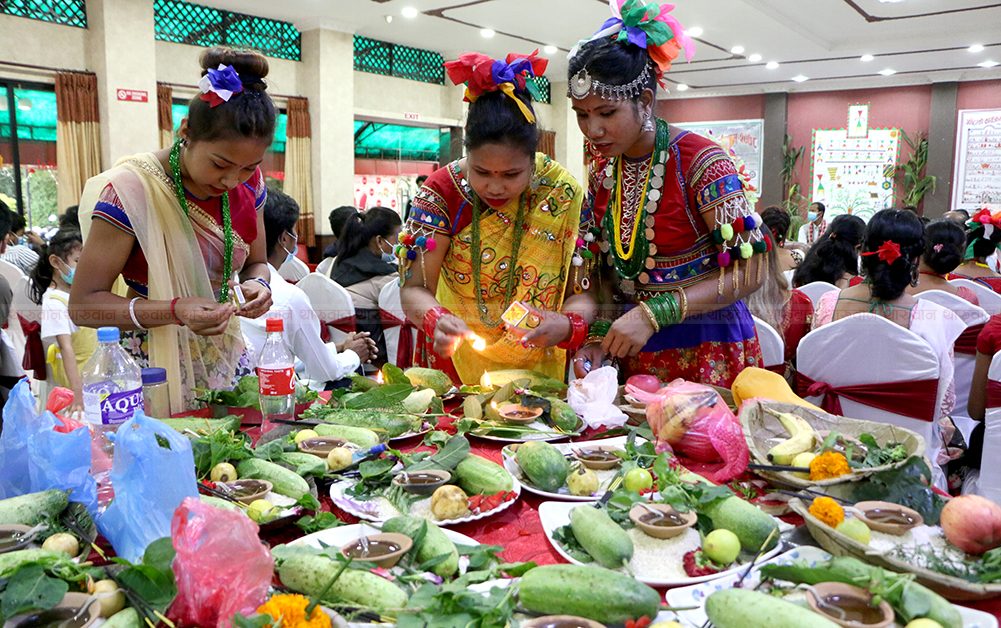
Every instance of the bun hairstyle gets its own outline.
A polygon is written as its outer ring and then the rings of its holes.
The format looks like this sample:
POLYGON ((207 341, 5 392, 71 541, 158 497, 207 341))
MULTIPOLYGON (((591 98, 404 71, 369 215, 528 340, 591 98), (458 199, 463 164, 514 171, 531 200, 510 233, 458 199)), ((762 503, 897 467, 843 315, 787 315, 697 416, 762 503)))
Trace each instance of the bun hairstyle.
POLYGON ((921 260, 934 272, 943 275, 952 271, 962 262, 965 248, 965 233, 963 227, 955 221, 944 219, 940 219, 925 225, 924 249, 921 260))
POLYGON ((797 287, 817 281, 822 281, 833 284, 842 279, 845 273, 856 275, 858 266, 856 248, 861 242, 866 223, 856 216, 842 214, 833 219, 824 233, 807 253, 803 261, 796 269, 793 279, 793 285, 797 287))
POLYGON ((984 258, 993 254, 997 249, 999 242, 1001 242, 1001 229, 996 227, 992 229, 992 232, 989 238, 985 238, 985 225, 976 221, 966 232, 966 245, 969 249, 972 243, 972 254, 974 258, 984 258))
POLYGON ((372 239, 378 236, 387 239, 391 237, 396 227, 402 227, 402 221, 400 216, 396 211, 379 206, 368 209, 364 214, 349 215, 345 223, 339 241, 339 252, 334 264, 339 264, 342 260, 354 257, 358 252, 367 247, 372 239))
MULTIPOLYGON (((610 37, 606 37, 590 41, 581 45, 577 54, 568 61, 568 79, 572 80, 583 68, 595 80, 608 85, 626 85, 637 79, 653 63, 647 49, 610 37)), ((657 74, 652 67, 643 89, 651 89, 655 99, 658 87, 657 74)), ((642 88, 632 100, 637 103, 642 93, 642 88)))
POLYGON ((232 66, 241 79, 244 91, 234 94, 229 101, 213 107, 198 95, 189 100, 188 110, 187 139, 191 142, 225 140, 256 139, 269 145, 273 140, 276 123, 276 114, 274 105, 266 91, 267 87, 264 80, 269 70, 268 60, 262 55, 253 51, 214 47, 203 52, 200 57, 201 75, 205 76, 210 68, 215 70, 220 64, 232 66))
MULTIPOLYGON (((536 123, 530 123, 514 101, 506 93, 499 91, 490 91, 482 94, 469 105, 465 130, 464 144, 467 152, 488 144, 508 144, 531 157, 535 155, 539 139, 539 131, 536 123)), ((534 113, 531 104, 531 97, 527 91, 517 91, 513 94, 534 113)))
POLYGON ((791 219, 788 212, 777 206, 772 205, 766 208, 761 213, 762 220, 772 233, 774 242, 779 246, 784 246, 791 224, 791 219))
POLYGON ((908 211, 892 209, 886 209, 875 213, 866 226, 863 239, 862 262, 864 271, 870 283, 871 296, 878 300, 887 301, 899 298, 913 279, 918 259, 925 247, 924 228, 916 214, 908 211), (881 260, 877 254, 865 255, 867 253, 876 252, 887 240, 899 245, 900 256, 892 262, 881 260))
POLYGON ((43 248, 36 265, 29 276, 30 282, 31 299, 37 304, 41 305, 44 294, 52 283, 56 271, 49 259, 52 254, 64 260, 76 250, 82 248, 83 244, 81 233, 76 230, 64 230, 57 232, 43 248))

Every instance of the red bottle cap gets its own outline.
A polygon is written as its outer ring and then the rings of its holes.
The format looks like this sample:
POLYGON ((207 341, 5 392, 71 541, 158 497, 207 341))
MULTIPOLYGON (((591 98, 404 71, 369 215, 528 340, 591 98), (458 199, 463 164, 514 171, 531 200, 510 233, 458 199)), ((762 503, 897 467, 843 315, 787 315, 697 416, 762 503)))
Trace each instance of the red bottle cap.
POLYGON ((283 332, 283 320, 280 318, 268 318, 266 321, 266 332, 283 332))

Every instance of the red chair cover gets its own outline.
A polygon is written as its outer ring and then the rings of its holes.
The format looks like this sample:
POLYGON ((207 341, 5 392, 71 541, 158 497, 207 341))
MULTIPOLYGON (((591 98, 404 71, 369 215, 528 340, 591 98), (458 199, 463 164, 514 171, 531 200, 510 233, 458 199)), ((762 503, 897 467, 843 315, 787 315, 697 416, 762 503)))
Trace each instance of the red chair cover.
POLYGON ((871 407, 925 421, 933 421, 935 417, 938 385, 938 380, 927 380, 865 384, 835 387, 825 382, 817 382, 797 371, 797 384, 801 395, 807 397, 823 395, 821 406, 824 411, 834 415, 843 416, 840 399, 842 397, 871 407))
POLYGON ((402 320, 398 318, 390 312, 380 308, 380 318, 384 329, 400 326, 399 340, 395 365, 402 369, 405 369, 413 366, 413 331, 417 328, 408 320, 402 320))
POLYGON ((324 343, 331 341, 330 331, 328 326, 332 326, 336 329, 349 333, 356 331, 356 317, 353 315, 332 321, 320 321, 321 325, 320 335, 321 339, 324 343))
POLYGON ((763 367, 764 369, 784 376, 786 371, 786 364, 784 363, 768 366, 763 367))
POLYGON ((992 380, 988 380, 987 387, 987 397, 986 408, 997 408, 1001 407, 1001 382, 992 380))
POLYGON ((984 323, 968 326, 956 340, 954 346, 954 353, 959 353, 969 355, 975 355, 978 336, 986 324, 984 323))
POLYGON ((19 315, 18 316, 20 324, 25 337, 25 349, 21 367, 26 371, 31 370, 35 371, 34 378, 40 380, 45 380, 47 375, 46 356, 40 333, 41 329, 39 322, 29 321, 19 315))

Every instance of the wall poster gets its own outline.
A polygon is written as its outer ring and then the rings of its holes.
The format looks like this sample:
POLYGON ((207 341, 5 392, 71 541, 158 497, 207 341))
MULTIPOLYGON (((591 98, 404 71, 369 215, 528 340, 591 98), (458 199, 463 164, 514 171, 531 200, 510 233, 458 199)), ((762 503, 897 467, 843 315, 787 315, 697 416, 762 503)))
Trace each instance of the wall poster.
POLYGON ((957 149, 954 168, 952 209, 965 209, 971 212, 985 205, 1001 205, 1001 108, 991 110, 960 110, 957 137, 957 149))
POLYGON ((729 151, 732 150, 737 157, 743 160, 746 170, 759 196, 761 192, 761 174, 763 159, 763 119, 689 123, 679 123, 673 125, 712 139, 729 151))

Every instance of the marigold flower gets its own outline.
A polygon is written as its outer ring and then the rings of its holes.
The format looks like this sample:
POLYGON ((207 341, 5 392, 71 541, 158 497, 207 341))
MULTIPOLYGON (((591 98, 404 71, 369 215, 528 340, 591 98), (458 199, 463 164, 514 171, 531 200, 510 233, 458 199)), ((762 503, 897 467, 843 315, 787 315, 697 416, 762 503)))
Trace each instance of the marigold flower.
POLYGON ((817 456, 810 462, 810 481, 819 481, 834 478, 851 473, 851 469, 845 456, 840 453, 832 451, 828 451, 817 456))
POLYGON ((829 497, 817 497, 813 501, 808 510, 809 513, 831 528, 835 528, 845 520, 845 514, 843 508, 835 501, 829 497))
POLYGON ((331 621, 328 615, 318 606, 313 609, 311 616, 307 619, 305 615, 305 611, 310 602, 309 598, 296 594, 279 594, 273 596, 264 604, 257 609, 258 614, 268 614, 276 623, 281 617, 281 624, 283 628, 331 628, 331 621))

